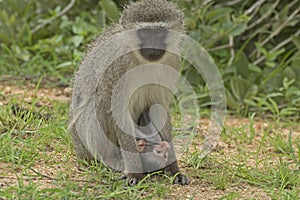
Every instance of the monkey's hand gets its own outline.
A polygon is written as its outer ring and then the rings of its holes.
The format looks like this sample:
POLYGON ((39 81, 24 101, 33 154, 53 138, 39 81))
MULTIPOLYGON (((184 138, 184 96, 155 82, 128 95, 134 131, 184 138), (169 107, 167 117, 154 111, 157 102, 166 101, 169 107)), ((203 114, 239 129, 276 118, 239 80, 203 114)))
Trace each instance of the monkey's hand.
POLYGON ((173 182, 173 184, 188 185, 190 182, 189 178, 185 175, 180 173, 178 174, 177 174, 173 182))
POLYGON ((129 174, 125 174, 120 177, 120 179, 125 180, 127 186, 133 186, 135 185, 144 178, 145 175, 142 173, 127 173, 129 174))

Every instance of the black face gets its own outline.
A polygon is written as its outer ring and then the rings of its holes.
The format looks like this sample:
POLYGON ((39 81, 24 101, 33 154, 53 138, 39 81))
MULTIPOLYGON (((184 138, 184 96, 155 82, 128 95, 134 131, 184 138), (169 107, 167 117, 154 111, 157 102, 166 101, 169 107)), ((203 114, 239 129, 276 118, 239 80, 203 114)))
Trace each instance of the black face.
POLYGON ((168 33, 168 31, 166 28, 158 27, 145 27, 147 28, 142 28, 137 31, 140 42, 140 52, 142 56, 146 59, 151 61, 155 61, 161 59, 163 56, 165 52, 166 46, 165 40, 168 33))

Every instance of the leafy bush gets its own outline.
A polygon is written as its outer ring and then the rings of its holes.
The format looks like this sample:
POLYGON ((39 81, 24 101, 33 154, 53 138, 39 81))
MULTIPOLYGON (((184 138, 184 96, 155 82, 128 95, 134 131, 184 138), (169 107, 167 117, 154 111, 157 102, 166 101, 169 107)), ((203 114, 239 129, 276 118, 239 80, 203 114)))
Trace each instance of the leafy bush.
MULTIPOLYGON (((242 1, 212 1, 195 0, 191 1, 181 1, 181 5, 189 12, 186 12, 188 19, 187 24, 190 36, 199 42, 213 56, 216 63, 220 68, 227 91, 227 104, 230 109, 245 115, 249 112, 257 112, 261 114, 273 114, 274 116, 295 118, 299 121, 300 99, 300 95, 299 91, 300 87, 300 39, 299 35, 300 17, 300 2, 296 0, 287 2, 282 0, 268 1, 263 0, 255 2, 250 0, 242 1)), ((184 74, 191 75, 190 71, 195 69, 185 69, 184 74)))
POLYGON ((71 0, 67 3, 59 1, 52 1, 14 0, 10 1, 0 1, 0 39, 1 43, 0 50, 1 57, 0 62, 0 74, 8 74, 34 76, 48 75, 57 77, 63 82, 68 83, 70 78, 83 55, 84 50, 87 43, 106 22, 105 15, 101 14, 101 9, 99 7, 86 6, 87 2, 71 0))
MULTIPOLYGON (((222 0, 218 1, 208 0, 189 0, 177 1, 186 12, 188 34, 202 45, 213 57, 222 74, 227 91, 227 99, 228 107, 234 112, 245 115, 252 111, 264 116, 271 114, 277 119, 289 117, 299 120, 300 112, 300 39, 299 35, 300 17, 300 0, 287 1, 281 0, 270 1, 262 0, 258 1, 244 0, 228 1, 222 0)), ((117 18, 124 1, 100 0, 71 0, 67 2, 58 0, 50 1, 43 0, 39 1, 27 0, 1 0, 0 5, 0 74, 35 76, 44 75, 58 77, 61 82, 69 84, 71 77, 84 53, 86 45, 97 32, 101 31, 101 27, 117 18)), ((193 73, 195 69, 185 66, 182 72, 194 86, 196 91, 202 94, 208 94, 203 81, 193 73)), ((208 100, 208 95, 203 95, 207 97, 198 100, 201 105, 208 100)))

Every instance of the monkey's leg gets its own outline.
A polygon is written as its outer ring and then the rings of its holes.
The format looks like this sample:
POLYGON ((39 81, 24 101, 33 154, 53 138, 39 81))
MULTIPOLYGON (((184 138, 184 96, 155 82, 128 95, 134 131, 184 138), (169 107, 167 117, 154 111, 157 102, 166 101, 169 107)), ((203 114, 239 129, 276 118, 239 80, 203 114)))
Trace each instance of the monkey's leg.
POLYGON ((124 171, 125 176, 122 178, 127 179, 127 184, 130 186, 136 185, 144 176, 142 162, 139 153, 137 149, 137 146, 135 138, 125 133, 120 130, 119 129, 117 135, 118 133, 119 145, 120 145, 122 158, 124 165, 125 170, 124 171))
POLYGON ((138 125, 137 129, 141 131, 137 133, 136 134, 136 138, 145 139, 148 141, 155 142, 163 141, 157 130, 154 123, 151 120, 149 113, 149 109, 145 109, 141 114, 138 119, 137 124, 138 125))
POLYGON ((168 165, 164 170, 164 172, 172 175, 172 176, 176 175, 176 176, 173 182, 175 184, 188 185, 190 182, 189 178, 185 175, 181 173, 179 168, 178 165, 175 151, 172 140, 171 130, 172 128, 169 115, 162 130, 161 131, 161 135, 163 140, 168 142, 170 146, 170 152, 168 160, 168 165))
POLYGON ((77 131, 75 127, 75 123, 74 126, 73 124, 70 130, 72 135, 72 137, 76 154, 78 158, 88 160, 93 160, 94 158, 90 153, 85 147, 82 142, 79 136, 78 135, 77 131))
POLYGON ((175 184, 188 185, 190 182, 189 178, 185 175, 180 172, 178 165, 177 160, 175 161, 169 165, 164 169, 164 173, 168 174, 172 174, 170 175, 175 176, 176 174, 175 180, 174 178, 173 184, 175 184))

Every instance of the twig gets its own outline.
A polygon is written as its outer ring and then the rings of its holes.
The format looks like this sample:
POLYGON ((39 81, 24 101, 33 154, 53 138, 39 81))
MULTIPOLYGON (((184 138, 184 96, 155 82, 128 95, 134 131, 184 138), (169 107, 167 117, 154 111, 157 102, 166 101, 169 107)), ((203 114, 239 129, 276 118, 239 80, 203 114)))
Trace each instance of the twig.
POLYGON ((212 2, 214 0, 205 0, 203 3, 203 5, 206 5, 212 2))
MULTIPOLYGON (((34 172, 34 173, 43 178, 45 178, 51 180, 59 181, 63 181, 64 179, 53 178, 47 175, 45 175, 37 171, 32 168, 29 169, 34 172)), ((91 181, 78 179, 74 179, 70 178, 69 180, 74 181, 83 182, 90 183, 94 183, 91 181)))
MULTIPOLYGON (((298 8, 289 16, 285 22, 280 25, 277 29, 273 31, 271 35, 262 42, 261 43, 262 47, 265 44, 281 31, 291 19, 293 19, 298 12, 299 12, 299 8, 298 8)), ((271 24, 273 23, 267 23, 269 24, 265 24, 265 25, 259 29, 263 30, 266 30, 273 25, 271 24)), ((250 55, 251 58, 255 53, 257 53, 256 57, 260 56, 260 52, 259 52, 255 50, 250 55)), ((297 2, 299 1, 297 0, 296 0, 292 2, 286 7, 290 8, 297 2)), ((264 56, 261 57, 254 62, 260 63, 264 58, 264 56)), ((260 31, 258 29, 255 34, 256 34, 260 31)))
MULTIPOLYGON (((276 51, 277 50, 283 46, 284 46, 290 42, 292 41, 292 37, 290 37, 288 38, 277 45, 272 49, 272 51, 276 51)), ((295 35, 299 36, 300 32, 300 28, 294 35, 295 35)))
MULTIPOLYGON (((234 48, 231 48, 230 51, 231 56, 229 61, 228 62, 228 66, 231 65, 235 57, 235 53, 234 48)), ((234 41, 233 36, 230 36, 229 39, 229 46, 234 46, 234 41)))
POLYGON ((39 176, 50 180, 58 180, 56 179, 46 175, 42 174, 34 169, 32 168, 29 169, 39 176))
POLYGON ((223 45, 212 48, 207 50, 209 52, 215 51, 223 49, 227 49, 232 48, 234 47, 228 44, 224 45, 223 45))
POLYGON ((240 2, 244 0, 234 0, 232 1, 227 2, 219 4, 218 4, 214 7, 217 8, 227 6, 232 6, 239 3, 240 2))
MULTIPOLYGON (((292 37, 290 37, 281 42, 272 49, 269 51, 273 52, 279 49, 292 41, 292 37)), ((265 58, 265 56, 261 56, 260 58, 256 60, 253 64, 256 65, 263 61, 265 58)), ((299 30, 293 35, 297 35, 297 37, 300 33, 300 30, 299 30)))
POLYGON ((248 15, 254 11, 252 10, 254 10, 260 7, 266 0, 262 0, 258 1, 250 7, 250 8, 245 11, 245 14, 248 15))
POLYGON ((274 10, 280 1, 281 0, 277 0, 268 11, 269 12, 267 12, 254 22, 247 27, 247 30, 252 28, 260 23, 270 15, 274 10))
POLYGON ((49 24, 53 21, 60 17, 69 11, 74 5, 76 0, 71 0, 67 6, 60 12, 55 16, 50 18, 50 19, 45 20, 44 22, 38 25, 32 30, 31 29, 31 34, 33 34, 48 24, 49 24))
MULTIPOLYGON (((261 7, 264 2, 261 3, 261 4, 254 8, 256 9, 253 11, 252 11, 251 16, 249 12, 249 18, 251 19, 255 17, 253 16, 256 16, 261 7)), ((247 12, 247 11, 246 10, 246 12, 247 12)))
MULTIPOLYGON (((273 23, 271 22, 269 23, 263 24, 260 28, 255 30, 256 31, 252 34, 253 36, 253 37, 262 32, 262 30, 267 30, 272 27, 273 23)), ((254 49, 250 55, 249 56, 249 57, 253 57, 256 53, 256 57, 260 56, 261 54, 262 53, 256 50, 258 49, 254 49)), ((242 38, 243 40, 247 37, 246 36, 242 38)))
POLYGON ((262 46, 266 44, 268 42, 275 36, 287 25, 290 20, 294 19, 294 18, 298 13, 300 11, 300 7, 298 7, 283 23, 280 23, 282 24, 270 34, 269 37, 264 40, 261 44, 262 46))

